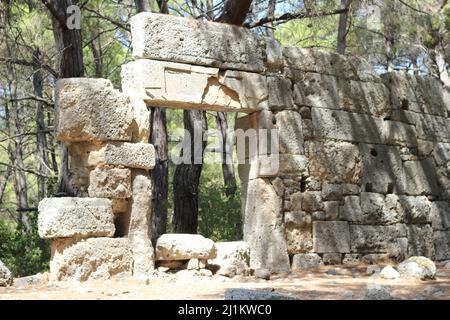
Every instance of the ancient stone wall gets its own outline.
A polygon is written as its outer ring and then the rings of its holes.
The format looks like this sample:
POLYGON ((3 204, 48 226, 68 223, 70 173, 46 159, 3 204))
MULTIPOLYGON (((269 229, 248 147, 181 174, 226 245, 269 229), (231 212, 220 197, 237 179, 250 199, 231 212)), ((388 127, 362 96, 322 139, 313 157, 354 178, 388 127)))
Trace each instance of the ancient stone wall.
POLYGON ((242 208, 244 224, 244 239, 250 247, 250 265, 253 269, 264 268, 276 272, 299 268, 306 258, 326 263, 343 263, 422 255, 438 260, 450 259, 450 93, 431 77, 412 77, 398 73, 376 75, 364 60, 315 50, 282 47, 274 40, 261 39, 246 29, 228 25, 148 13, 144 13, 131 18, 134 60, 122 67, 122 92, 113 89, 106 79, 69 79, 59 81, 56 88, 56 104, 58 108, 58 139, 68 144, 71 160, 72 184, 85 198, 48 199, 41 202, 39 228, 42 237, 55 239, 52 246, 52 274, 79 274, 79 278, 124 272, 146 274, 153 266, 153 250, 150 243, 151 187, 148 172, 154 165, 153 147, 148 144, 148 107, 155 106, 247 113, 236 121, 236 128, 278 129, 279 141, 271 141, 279 146, 279 170, 268 170, 262 148, 245 163, 238 165, 242 186, 242 208))

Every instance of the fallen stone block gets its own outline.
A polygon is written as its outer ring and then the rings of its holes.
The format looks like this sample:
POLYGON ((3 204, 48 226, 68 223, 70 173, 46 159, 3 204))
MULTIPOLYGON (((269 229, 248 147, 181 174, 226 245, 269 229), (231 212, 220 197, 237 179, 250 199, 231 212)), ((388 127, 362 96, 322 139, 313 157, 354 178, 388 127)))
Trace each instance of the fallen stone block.
POLYGON ((237 241, 233 242, 220 242, 216 243, 217 256, 213 259, 208 260, 208 266, 211 265, 218 269, 217 273, 221 274, 225 271, 231 268, 234 270, 234 274, 243 275, 247 273, 249 269, 250 259, 250 249, 246 242, 242 241, 237 241))
POLYGON ((106 280, 111 278, 116 275, 123 274, 131 276, 133 263, 131 247, 128 239, 124 238, 92 238, 84 240, 78 241, 74 239, 61 239, 53 240, 51 247, 50 279, 54 281, 68 281, 83 282, 89 280, 106 280))
POLYGON ((212 259, 216 257, 216 247, 213 241, 197 234, 164 234, 157 240, 156 249, 156 260, 187 260, 196 258, 197 259, 212 259))
POLYGON ((138 143, 118 143, 116 144, 107 144, 105 152, 105 163, 111 165, 121 165, 126 167, 142 169, 150 169, 154 168, 155 164, 155 150, 154 146, 150 144, 138 143))
POLYGON ((264 41, 260 40, 248 29, 227 24, 200 21, 195 19, 148 13, 141 13, 131 18, 131 26, 133 55, 134 59, 151 59, 217 67, 223 69, 231 69, 258 72, 264 71, 264 41))
POLYGON ((9 286, 13 284, 13 277, 9 269, 0 261, 0 287, 4 287, 9 286))
POLYGON ((88 141, 95 140, 104 141, 108 140, 123 141, 129 141, 132 139, 133 111, 130 98, 113 88, 112 84, 109 80, 103 79, 73 78, 57 80, 55 91, 55 103, 57 107, 56 138, 61 141, 70 142, 88 141))
POLYGON ((113 237, 115 230, 111 200, 106 199, 88 198, 48 198, 42 200, 39 204, 38 226, 39 236, 45 239, 80 237, 84 238, 91 237, 113 237))
POLYGON ((88 191, 90 197, 111 198, 129 198, 131 195, 131 173, 130 169, 124 169, 112 167, 104 166, 102 167, 98 167, 90 172, 90 182, 88 191))

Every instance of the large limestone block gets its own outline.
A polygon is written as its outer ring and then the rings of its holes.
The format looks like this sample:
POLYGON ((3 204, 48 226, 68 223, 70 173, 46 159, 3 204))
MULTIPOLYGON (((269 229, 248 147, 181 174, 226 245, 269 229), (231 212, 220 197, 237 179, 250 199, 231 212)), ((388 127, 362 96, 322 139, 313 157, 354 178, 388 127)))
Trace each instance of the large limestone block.
POLYGON ((313 248, 313 243, 312 228, 311 221, 310 224, 301 226, 293 224, 286 224, 286 231, 285 229, 286 237, 286 242, 288 253, 291 255, 295 255, 295 254, 311 252, 313 248))
POLYGON ((154 146, 150 144, 140 143, 120 143, 112 144, 113 143, 106 145, 105 156, 105 163, 111 165, 121 165, 126 167, 142 169, 150 169, 154 168, 155 164, 155 150, 154 146))
POLYGON ((439 201, 435 202, 432 202, 431 205, 430 213, 430 217, 432 224, 433 229, 442 231, 450 229, 450 206, 448 202, 444 201, 439 201))
POLYGON ((450 120, 446 117, 437 116, 425 114, 420 115, 416 116, 416 125, 418 137, 425 140, 430 140, 440 142, 450 142, 450 120))
POLYGON ((350 253, 350 239, 349 226, 347 222, 341 221, 323 222, 325 221, 314 221, 313 224, 313 248, 314 252, 321 253, 350 253))
POLYGON ((226 24, 201 21, 190 18, 185 18, 149 13, 141 13, 131 18, 131 26, 133 53, 135 60, 143 58, 217 67, 224 69, 231 69, 258 72, 264 71, 263 51, 265 46, 264 42, 258 39, 250 30, 226 24))
POLYGON ((397 209, 400 215, 404 217, 407 223, 419 224, 423 224, 430 223, 432 218, 430 211, 431 207, 430 202, 427 197, 423 196, 409 196, 400 195, 398 198, 398 207, 397 209))
POLYGON ((371 253, 375 252, 382 253, 388 253, 396 255, 404 253, 405 255, 407 248, 403 248, 404 240, 407 236, 407 228, 401 224, 397 224, 399 225, 387 226, 357 225, 350 225, 351 251, 355 253, 371 253))
POLYGON ((250 267, 254 269, 264 268, 274 272, 284 271, 289 271, 290 266, 285 237, 283 218, 281 210, 282 206, 282 200, 277 194, 275 188, 268 179, 256 179, 248 182, 247 190, 243 196, 244 214, 244 239, 251 248, 250 255, 250 267))
POLYGON ((165 234, 158 238, 156 246, 156 260, 178 260, 201 259, 213 259, 216 257, 217 251, 215 244, 212 240, 206 238, 201 235, 195 234, 165 234))
POLYGON ((321 141, 312 141, 307 143, 308 156, 309 160, 309 168, 310 174, 319 180, 334 183, 359 183, 362 175, 362 161, 360 152, 357 146, 349 142, 321 141))
POLYGON ((78 237, 113 237, 115 230, 111 200, 94 198, 45 198, 39 204, 38 229, 40 238, 48 239, 78 237))
POLYGON ((154 249, 151 241, 152 237, 152 198, 153 193, 152 182, 146 170, 135 170, 133 173, 131 207, 129 227, 127 234, 132 248, 134 264, 133 267, 133 274, 136 276, 147 276, 154 268, 154 249))
POLYGON ((432 153, 433 156, 438 166, 444 166, 448 163, 450 163, 450 143, 436 143, 434 147, 432 153))
POLYGON ((300 114, 295 111, 282 111, 277 113, 275 117, 276 121, 276 127, 278 128, 279 146, 281 153, 296 154, 304 154, 304 148, 303 144, 304 140, 301 123, 302 119, 300 114))
POLYGON ((401 157, 397 148, 391 146, 377 145, 360 144, 359 148, 362 156, 362 184, 366 191, 382 193, 395 192, 402 192, 405 187, 405 176, 401 157))
POLYGON ((267 108, 268 91, 265 77, 259 74, 229 70, 222 72, 218 69, 177 63, 148 60, 137 60, 122 66, 122 86, 125 93, 142 99, 150 106, 160 106, 176 108, 201 109, 205 110, 247 112, 267 108))
POLYGON ((89 196, 91 197, 114 198, 129 198, 131 195, 131 173, 130 169, 126 169, 118 168, 107 166, 101 166, 103 167, 98 167, 91 171, 90 175, 89 196))
POLYGON ((348 58, 342 55, 333 52, 329 52, 315 49, 307 49, 295 47, 283 47, 283 53, 285 60, 285 67, 292 70, 304 72, 311 72, 336 76, 346 79, 366 81, 373 81, 380 82, 381 80, 367 61, 363 59, 354 57, 348 58))
POLYGON ((423 160, 417 161, 408 161, 404 162, 405 182, 405 193, 409 195, 420 195, 439 194, 440 190, 437 181, 436 172, 437 172, 436 168, 432 159, 428 158, 423 160))
POLYGON ((388 115, 389 103, 389 92, 387 87, 381 83, 355 81, 341 78, 325 74, 311 73, 298 73, 294 89, 294 95, 296 104, 303 106, 307 106, 319 108, 342 110, 360 113, 370 114, 375 116, 382 117, 388 115))
POLYGON ((275 76, 271 76, 267 78, 268 89, 269 95, 269 102, 268 102, 270 110, 290 110, 295 108, 293 95, 292 84, 291 80, 287 78, 275 76))
POLYGON ((231 269, 235 270, 235 274, 240 275, 246 273, 249 267, 250 259, 250 248, 246 242, 242 241, 236 241, 232 242, 219 242, 215 244, 216 246, 217 254, 216 258, 209 260, 208 263, 210 265, 218 266, 219 268, 218 272, 220 273, 225 271, 231 269))
POLYGON ((57 140, 69 142, 97 140, 103 141, 107 140, 126 141, 130 141, 132 137, 133 125, 133 108, 130 99, 118 91, 114 89, 111 82, 105 79, 71 78, 58 80, 55 89, 55 103, 57 107, 57 140))
POLYGON ((411 146, 409 147, 417 146, 417 133, 415 127, 412 125, 397 121, 393 121, 385 120, 383 128, 383 137, 387 145, 388 144, 406 146, 411 146))
POLYGON ((435 256, 436 260, 441 261, 450 259, 450 231, 438 231, 434 233, 434 234, 435 256))
POLYGON ((50 273, 50 279, 54 281, 72 281, 81 282, 89 280, 106 280, 116 275, 120 274, 131 275, 133 262, 131 247, 128 239, 124 238, 92 238, 79 241, 72 239, 60 239, 52 241, 51 250, 50 273))
POLYGON ((435 249, 433 241, 434 240, 432 227, 428 224, 421 225, 408 225, 408 256, 416 256, 418 255, 427 257, 433 259, 435 258, 435 249))
POLYGON ((324 138, 335 139, 353 142, 378 143, 382 143, 382 137, 383 119, 363 114, 359 114, 342 111, 316 108, 311 110, 314 134, 317 138, 324 138))

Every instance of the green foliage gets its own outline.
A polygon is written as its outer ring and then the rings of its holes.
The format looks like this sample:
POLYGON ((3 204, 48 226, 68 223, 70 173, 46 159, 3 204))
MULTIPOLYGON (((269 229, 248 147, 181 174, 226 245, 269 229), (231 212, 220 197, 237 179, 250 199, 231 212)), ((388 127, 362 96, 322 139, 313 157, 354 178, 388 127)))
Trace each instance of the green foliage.
POLYGON ((22 224, 14 225, 0 219, 0 258, 11 271, 15 277, 27 276, 48 270, 48 264, 50 257, 50 247, 48 241, 40 239, 37 230, 37 214, 29 214, 31 230, 25 230, 22 224))

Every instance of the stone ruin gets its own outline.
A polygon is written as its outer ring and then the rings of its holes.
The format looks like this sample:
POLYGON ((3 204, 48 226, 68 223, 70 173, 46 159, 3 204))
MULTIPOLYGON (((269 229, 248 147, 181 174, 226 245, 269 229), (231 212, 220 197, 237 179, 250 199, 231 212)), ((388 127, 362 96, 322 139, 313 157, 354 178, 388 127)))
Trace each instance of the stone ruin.
MULTIPOLYGON (((51 276, 54 280, 84 280, 110 277, 122 273, 138 276, 151 274, 157 259, 162 266, 188 260, 189 268, 202 269, 209 264, 219 264, 233 256, 234 244, 215 244, 201 236, 163 235, 154 250, 151 243, 151 224, 152 182, 148 175, 155 162, 154 148, 149 143, 149 106, 247 113, 236 121, 236 128, 278 129, 280 166, 277 173, 269 172, 259 150, 249 163, 239 165, 239 174, 242 184, 242 210, 244 242, 236 244, 243 256, 249 253, 249 268, 279 272, 297 270, 307 260, 316 259, 320 263, 333 264, 390 259, 400 260, 415 254, 438 260, 450 259, 450 94, 435 78, 410 76, 399 73, 377 75, 363 59, 319 51, 290 47, 284 48, 274 40, 259 38, 247 29, 223 24, 142 12, 131 19, 133 54, 134 61, 122 66, 122 91, 115 90, 109 80, 80 78, 59 80, 55 90, 57 111, 57 139, 67 145, 70 155, 71 183, 82 197, 44 199, 39 206, 39 232, 42 238, 52 239, 51 276)), ((239 273, 244 273, 247 266, 241 264, 239 273)))

